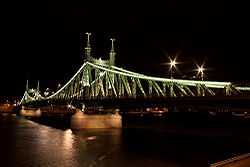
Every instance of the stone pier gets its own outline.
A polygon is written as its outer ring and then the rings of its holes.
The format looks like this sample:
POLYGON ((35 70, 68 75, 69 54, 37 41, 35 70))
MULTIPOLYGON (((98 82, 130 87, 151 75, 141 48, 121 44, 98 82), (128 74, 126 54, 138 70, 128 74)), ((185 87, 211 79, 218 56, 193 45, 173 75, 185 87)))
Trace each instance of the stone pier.
POLYGON ((20 111, 20 115, 27 117, 40 117, 42 113, 40 109, 41 108, 30 108, 23 106, 22 107, 20 111))
POLYGON ((71 128, 77 130, 83 129, 100 128, 122 128, 122 117, 118 113, 114 114, 108 114, 102 115, 98 114, 94 115, 90 115, 86 114, 82 111, 78 110, 71 118, 71 128))

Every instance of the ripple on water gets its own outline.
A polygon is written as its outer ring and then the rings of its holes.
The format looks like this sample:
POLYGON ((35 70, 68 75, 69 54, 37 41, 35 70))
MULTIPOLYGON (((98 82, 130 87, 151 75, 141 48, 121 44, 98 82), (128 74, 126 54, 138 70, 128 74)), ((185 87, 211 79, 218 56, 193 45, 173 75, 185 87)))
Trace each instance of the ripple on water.
POLYGON ((210 160, 216 160, 226 155, 229 156, 235 153, 245 152, 250 150, 250 141, 242 139, 240 142, 231 137, 208 138, 204 136, 197 137, 185 135, 185 136, 177 135, 161 130, 134 129, 98 129, 79 131, 73 131, 70 129, 62 130, 43 125, 23 118, 8 116, 0 116, 0 127, 1 131, 0 146, 1 160, 1 166, 17 166, 24 167, 45 167, 81 167, 101 166, 114 167, 141 166, 150 167, 155 166, 159 167, 168 166, 174 167, 183 166, 187 167, 206 166, 210 160))

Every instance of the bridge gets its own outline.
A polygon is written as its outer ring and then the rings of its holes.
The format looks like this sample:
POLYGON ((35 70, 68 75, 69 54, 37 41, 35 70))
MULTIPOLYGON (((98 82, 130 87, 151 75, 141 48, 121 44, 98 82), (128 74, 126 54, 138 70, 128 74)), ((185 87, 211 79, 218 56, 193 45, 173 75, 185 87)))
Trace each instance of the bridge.
POLYGON ((29 89, 28 82, 27 80, 26 90, 21 100, 21 104, 25 105, 39 102, 52 100, 67 101, 77 100, 79 101, 100 99, 104 100, 111 99, 132 99, 167 98, 192 97, 206 97, 227 96, 231 97, 240 96, 249 97, 250 91, 250 86, 237 86, 230 82, 205 81, 203 80, 188 80, 182 79, 154 77, 131 71, 115 66, 115 58, 116 54, 114 44, 115 39, 111 39, 111 47, 108 60, 96 59, 91 54, 90 33, 87 33, 87 45, 85 48, 85 52, 86 58, 83 64, 71 79, 54 93, 45 92, 43 96, 39 90, 39 82, 36 89, 29 89))
MULTIPOLYGON (((51 115, 62 114, 67 115, 71 117, 71 127, 76 129, 87 128, 94 128, 121 127, 121 116, 116 114, 112 115, 97 115, 91 116, 82 112, 76 112, 70 109, 71 113, 67 112, 63 106, 70 106, 69 109, 75 108, 79 111, 83 110, 85 105, 91 108, 91 106, 117 108, 124 110, 132 108, 137 110, 132 112, 134 115, 139 107, 139 113, 143 113, 145 109, 151 111, 146 114, 155 112, 152 108, 156 106, 162 107, 164 113, 177 107, 180 109, 205 111, 217 109, 219 113, 232 113, 240 111, 240 114, 244 113, 244 117, 248 116, 250 105, 250 86, 239 86, 231 82, 225 82, 198 80, 177 79, 172 77, 166 78, 150 76, 115 66, 115 58, 116 54, 114 45, 115 39, 111 39, 111 47, 108 60, 97 59, 91 55, 90 33, 87 33, 87 45, 85 48, 85 59, 83 64, 73 76, 62 86, 52 93, 48 91, 41 93, 39 82, 36 89, 30 89, 27 80, 26 89, 20 103, 24 109, 20 111, 25 116, 32 116, 39 117, 47 114, 51 115), (58 107, 60 111, 57 111, 53 105, 58 107)), ((122 114, 125 119, 125 112, 121 111, 122 114)), ((110 113, 114 113, 112 109, 110 113)))

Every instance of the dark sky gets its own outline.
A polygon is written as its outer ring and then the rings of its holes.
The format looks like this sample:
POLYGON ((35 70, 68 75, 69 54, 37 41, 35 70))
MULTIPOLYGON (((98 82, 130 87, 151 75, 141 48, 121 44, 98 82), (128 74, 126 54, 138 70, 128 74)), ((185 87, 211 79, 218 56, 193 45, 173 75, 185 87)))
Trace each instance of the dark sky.
POLYGON ((47 2, 35 2, 11 1, 4 4, 1 13, 1 27, 0 68, 1 80, 0 95, 22 95, 25 87, 26 78, 30 80, 32 86, 36 86, 36 81, 40 79, 41 87, 52 87, 59 82, 63 83, 72 76, 82 62, 80 54, 80 32, 93 32, 92 44, 96 57, 107 57, 110 45, 109 37, 117 37, 117 65, 142 73, 158 76, 167 76, 168 68, 160 64, 168 60, 167 55, 179 54, 178 60, 184 63, 179 66, 180 72, 178 78, 182 75, 191 76, 195 73, 191 71, 195 67, 194 62, 206 62, 205 67, 210 68, 207 72, 207 79, 225 81, 245 81, 250 79, 247 55, 249 46, 242 41, 246 36, 244 29, 246 21, 235 11, 227 7, 226 1, 193 1, 167 0, 161 3, 154 1, 136 3, 135 1, 123 3, 119 1, 114 3, 91 1, 71 1, 51 0, 47 2))

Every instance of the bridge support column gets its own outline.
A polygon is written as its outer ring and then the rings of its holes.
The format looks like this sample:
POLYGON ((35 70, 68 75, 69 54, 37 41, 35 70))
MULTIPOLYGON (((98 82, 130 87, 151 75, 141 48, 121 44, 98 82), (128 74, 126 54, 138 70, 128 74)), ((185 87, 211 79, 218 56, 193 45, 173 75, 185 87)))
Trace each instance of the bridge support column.
POLYGON ((86 114, 79 110, 71 117, 71 128, 76 130, 87 129, 96 129, 101 128, 105 129, 110 128, 122 128, 122 117, 118 113, 114 114, 110 114, 100 115, 101 114, 95 115, 90 115, 86 114))
POLYGON ((35 108, 25 107, 23 105, 20 111, 20 115, 22 116, 29 117, 41 117, 42 113, 40 109, 41 108, 35 108))

